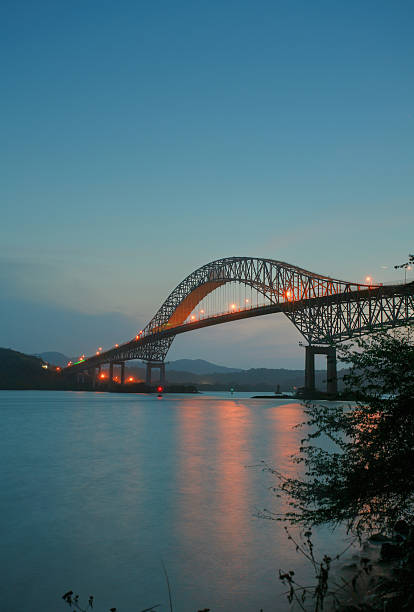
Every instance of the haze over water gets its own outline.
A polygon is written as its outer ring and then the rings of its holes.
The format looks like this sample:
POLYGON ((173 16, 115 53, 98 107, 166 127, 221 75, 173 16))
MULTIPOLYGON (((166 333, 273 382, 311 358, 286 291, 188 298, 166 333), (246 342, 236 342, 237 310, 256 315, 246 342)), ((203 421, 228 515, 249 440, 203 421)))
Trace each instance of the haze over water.
MULTIPOLYGON (((138 610, 160 603, 160 610, 168 610, 168 596, 160 560, 164 561, 172 585, 174 609, 180 612, 191 612, 208 607, 215 611, 287 610, 277 575, 279 568, 308 572, 278 523, 259 519, 254 514, 262 508, 280 509, 267 488, 273 482, 269 475, 250 467, 263 460, 287 473, 293 470, 288 458, 297 448, 303 432, 291 428, 303 418, 302 406, 289 400, 253 400, 248 393, 231 397, 227 394, 163 397, 80 392, 2 391, 0 397, 2 427, 0 437, 1 461, 0 484, 3 528, 1 570, 6 590, 2 597, 2 609, 12 612, 35 610, 54 612, 66 608, 60 596, 68 590, 95 596, 98 611, 114 606, 121 612, 138 610)), ((324 534, 317 535, 324 551, 336 544, 324 534)))

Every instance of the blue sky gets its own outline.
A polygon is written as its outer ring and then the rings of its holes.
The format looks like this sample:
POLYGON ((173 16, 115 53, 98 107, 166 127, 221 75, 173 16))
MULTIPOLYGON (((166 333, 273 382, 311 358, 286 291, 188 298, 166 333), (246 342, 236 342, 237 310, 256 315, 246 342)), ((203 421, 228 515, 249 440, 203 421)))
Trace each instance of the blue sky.
MULTIPOLYGON (((237 255, 267 256, 340 278, 360 281, 368 273, 381 283, 398 277, 393 267, 413 251, 414 9, 412 2, 278 2, 152 2, 81 1, 3 2, 0 11, 1 102, 1 188, 0 263, 1 301, 0 344, 28 352, 58 350, 72 355, 127 339, 150 318, 168 293, 192 270, 218 257, 237 255)), ((296 331, 277 315, 192 333, 175 340, 169 358, 200 357, 235 366, 302 367, 303 359, 296 331)))

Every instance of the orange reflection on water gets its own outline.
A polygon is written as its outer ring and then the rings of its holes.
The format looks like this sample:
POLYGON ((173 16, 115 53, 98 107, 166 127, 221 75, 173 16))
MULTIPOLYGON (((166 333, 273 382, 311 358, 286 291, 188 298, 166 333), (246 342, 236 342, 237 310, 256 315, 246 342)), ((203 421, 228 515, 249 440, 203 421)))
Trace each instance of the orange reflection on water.
POLYGON ((306 428, 296 428, 296 426, 305 421, 304 406, 298 403, 287 403, 275 407, 268 411, 269 426, 273 433, 272 440, 273 442, 270 449, 270 461, 273 467, 274 467, 286 475, 291 476, 298 472, 298 465, 292 462, 291 457, 299 452, 300 442, 305 436, 306 428))
POLYGON ((250 430, 249 409, 241 402, 227 400, 215 402, 204 408, 201 401, 180 412, 180 447, 186 450, 181 454, 179 484, 181 499, 179 510, 181 517, 181 538, 184 548, 191 548, 192 556, 199 545, 200 562, 207 573, 209 568, 220 566, 221 578, 228 592, 240 590, 243 578, 249 570, 247 557, 250 553, 252 504, 248 497, 248 475, 246 466, 251 462, 250 448, 247 443, 250 430), (206 560, 206 545, 207 541, 211 557, 206 560), (200 516, 204 520, 200 526, 200 516))
POLYGON ((217 528, 217 537, 222 547, 226 548, 236 558, 240 559, 246 549, 247 522, 251 514, 249 510, 247 498, 247 467, 251 462, 251 455, 247 442, 249 431, 249 409, 241 402, 231 401, 227 401, 219 404, 216 414, 217 418, 216 422, 217 440, 216 459, 219 466, 216 493, 216 504, 219 510, 220 522, 217 528))
MULTIPOLYGON (((268 449, 268 455, 265 460, 267 465, 285 477, 291 477, 302 476, 304 471, 304 466, 293 462, 292 456, 297 455, 301 444, 301 440, 305 437, 307 428, 296 428, 296 426, 305 421, 304 406, 298 403, 286 403, 271 408, 267 413, 269 431, 271 443, 268 449)), ((283 495, 280 497, 269 497, 269 509, 276 514, 283 514, 291 510, 288 498, 283 495)), ((269 474, 268 486, 276 488, 281 484, 276 474, 274 475, 269 474)))

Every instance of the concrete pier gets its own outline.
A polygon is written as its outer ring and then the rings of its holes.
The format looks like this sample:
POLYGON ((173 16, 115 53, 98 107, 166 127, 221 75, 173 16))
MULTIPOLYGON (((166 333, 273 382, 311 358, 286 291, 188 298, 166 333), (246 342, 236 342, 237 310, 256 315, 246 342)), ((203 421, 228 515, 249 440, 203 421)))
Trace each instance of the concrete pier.
POLYGON ((92 388, 95 389, 96 385, 96 368, 92 368, 88 370, 88 373, 90 377, 92 384, 92 388))
POLYGON ((332 394, 332 395, 337 393, 337 377, 336 354, 336 347, 318 346, 309 345, 305 347, 305 390, 311 392, 315 391, 315 354, 327 355, 327 393, 332 394))
POLYGON ((155 369, 159 369, 160 373, 160 384, 164 386, 165 384, 165 363, 163 362, 147 362, 146 367, 146 384, 151 386, 152 382, 152 370, 155 369))

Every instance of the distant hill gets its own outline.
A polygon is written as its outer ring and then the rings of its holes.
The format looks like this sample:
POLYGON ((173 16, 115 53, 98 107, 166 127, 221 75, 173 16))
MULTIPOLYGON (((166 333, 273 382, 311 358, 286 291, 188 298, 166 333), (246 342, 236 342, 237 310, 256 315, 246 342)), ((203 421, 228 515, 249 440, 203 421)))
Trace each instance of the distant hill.
POLYGON ((201 375, 205 374, 220 373, 226 373, 239 372, 244 371, 241 369, 222 366, 212 363, 202 359, 179 359, 181 360, 170 361, 166 364, 166 368, 168 371, 173 370, 179 372, 188 372, 201 375))
MULTIPOLYGON (((295 387, 299 388, 304 386, 304 370, 270 369, 263 368, 244 370, 238 370, 223 372, 214 372, 207 374, 198 374, 193 372, 173 369, 175 365, 174 361, 167 370, 166 375, 167 381, 171 384, 185 384, 194 385, 201 390, 228 390, 231 386, 237 390, 256 391, 275 391, 280 384, 280 391, 290 391, 295 387)), ((145 380, 145 370, 143 366, 131 366, 127 364, 126 369, 127 375, 132 375, 138 380, 145 380)), ((315 378, 316 387, 321 390, 326 390, 326 371, 315 371, 315 378)), ((343 371, 338 373, 338 387, 342 388, 341 379, 343 371)), ((154 382, 158 374, 154 372, 154 382)))
POLYGON ((45 352, 34 355, 55 366, 65 367, 70 360, 67 356, 59 352, 49 351, 51 352, 45 352))
POLYGON ((0 348, 0 388, 5 389, 28 389, 43 388, 47 387, 52 378, 51 372, 42 368, 44 361, 39 357, 28 355, 9 349, 0 348))

